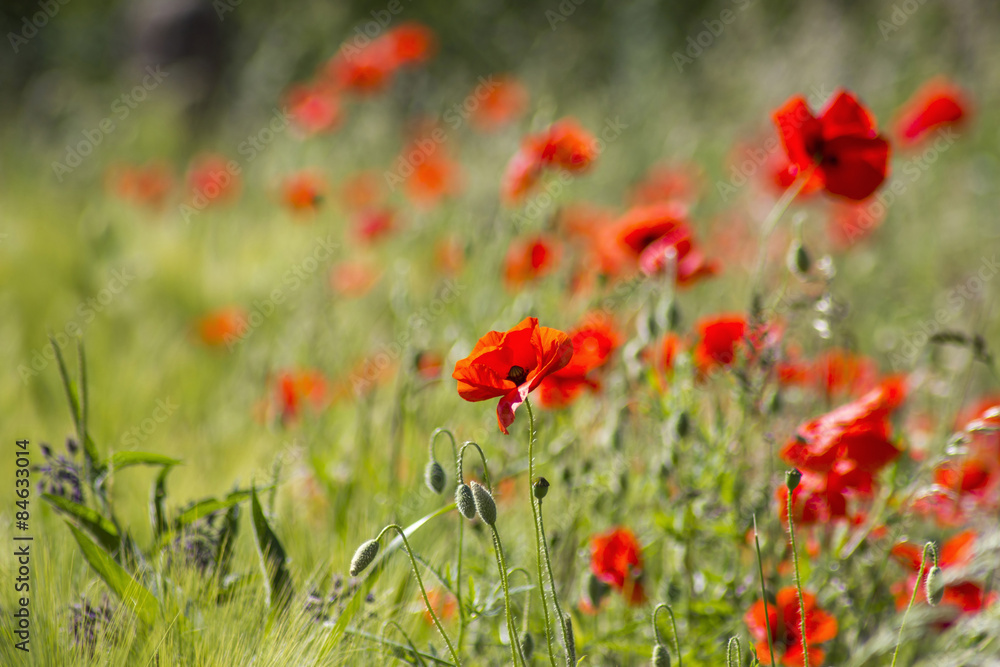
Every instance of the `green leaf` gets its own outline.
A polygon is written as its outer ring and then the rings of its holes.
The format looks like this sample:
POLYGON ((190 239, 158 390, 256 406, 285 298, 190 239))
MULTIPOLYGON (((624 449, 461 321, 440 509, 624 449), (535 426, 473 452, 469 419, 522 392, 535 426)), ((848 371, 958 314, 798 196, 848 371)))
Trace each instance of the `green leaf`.
POLYGON ((150 625, 154 623, 158 612, 158 601, 147 589, 134 579, 103 550, 71 522, 66 521, 86 560, 124 604, 131 608, 143 622, 150 625))
POLYGON ((152 490, 150 502, 150 517, 154 535, 158 537, 167 530, 168 526, 163 506, 166 496, 166 490, 165 488, 166 478, 173 466, 165 466, 158 474, 152 490))
POLYGON ((248 491, 234 491, 221 500, 213 498, 203 500, 196 503, 180 514, 174 521, 176 527, 181 527, 189 524, 212 513, 228 509, 233 506, 250 498, 252 492, 248 491))
POLYGON ((271 529, 264 514, 257 495, 255 487, 251 487, 252 523, 260 566, 263 573, 268 604, 272 606, 283 606, 288 603, 293 594, 291 578, 287 568, 287 558, 286 553, 280 542, 271 529))
POLYGON ((229 569, 230 563, 239 526, 239 520, 240 510, 239 505, 234 505, 227 512, 224 518, 219 534, 218 547, 215 560, 217 571, 223 576, 227 574, 229 569))
POLYGON ((42 498, 61 512, 68 515, 83 525, 101 544, 111 554, 117 553, 121 544, 120 534, 114 524, 95 510, 62 497, 44 493, 42 498))
POLYGON ((108 473, 128 467, 137 465, 164 466, 168 467, 180 464, 181 460, 158 454, 132 451, 116 452, 109 457, 108 464, 108 473))

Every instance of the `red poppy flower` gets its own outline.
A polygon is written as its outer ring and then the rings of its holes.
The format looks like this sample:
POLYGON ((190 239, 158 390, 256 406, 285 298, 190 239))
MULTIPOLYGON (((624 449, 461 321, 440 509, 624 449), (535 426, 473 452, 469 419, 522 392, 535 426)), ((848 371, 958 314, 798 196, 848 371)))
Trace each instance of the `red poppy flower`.
POLYGON ((394 210, 387 208, 379 208, 362 211, 355 216, 353 224, 353 230, 356 237, 360 240, 367 243, 373 243, 390 234, 396 227, 396 214, 394 210))
POLYGON ((551 272, 557 266, 561 253, 560 245, 553 239, 543 236, 537 236, 531 238, 516 240, 511 243, 504 261, 504 279, 507 286, 512 289, 517 288, 525 283, 539 278, 551 272))
POLYGON ((415 359, 415 369, 421 378, 428 381, 437 380, 440 376, 443 369, 443 360, 441 356, 435 352, 426 350, 418 353, 415 359))
POLYGON ((372 95, 387 88, 397 65, 395 49, 395 45, 383 37, 374 40, 361 48, 346 44, 327 64, 324 73, 329 86, 339 90, 344 90, 361 95, 372 95))
POLYGON ((469 356, 457 362, 452 377, 458 381, 458 393, 465 400, 475 402, 499 397, 497 415, 500 429, 504 434, 508 433, 507 427, 513 422, 516 410, 545 377, 567 365, 573 356, 572 342, 566 333, 547 327, 539 327, 537 318, 529 317, 507 332, 490 331, 478 341, 469 356))
POLYGON ((392 45, 395 66, 418 64, 428 61, 433 55, 436 48, 436 41, 433 31, 425 25, 411 21, 392 29, 382 38, 392 45))
POLYGON ((544 168, 560 168, 573 173, 585 171, 597 157, 596 140, 572 118, 565 118, 556 122, 543 132, 526 138, 521 147, 508 164, 504 174, 501 190, 504 201, 509 204, 517 203, 537 184, 544 168))
POLYGON ((642 180, 633 187, 630 196, 630 201, 633 206, 641 206, 663 202, 673 202, 683 205, 689 205, 693 203, 697 196, 701 186, 700 174, 695 166, 681 166, 660 164, 652 167, 645 175, 642 180))
POLYGON ((368 263, 361 260, 354 261, 344 261, 332 267, 329 276, 330 287, 339 295, 348 298, 357 298, 368 293, 381 277, 380 273, 368 263))
POLYGON ((962 124, 967 118, 970 106, 965 94, 961 89, 944 79, 939 77, 924 84, 902 107, 895 124, 895 135, 902 144, 909 146, 919 143, 933 131, 942 127, 962 124))
POLYGON ((110 189, 121 199, 140 205, 158 209, 162 207, 173 185, 173 180, 169 168, 161 163, 152 163, 138 166, 123 165, 109 170, 107 183, 110 189))
POLYGON ((473 125, 482 131, 491 131, 509 123, 522 115, 527 108, 529 99, 527 89, 516 78, 509 76, 497 76, 491 80, 493 84, 482 98, 478 97, 479 103, 471 118, 473 125))
POLYGON ((311 135, 332 130, 342 121, 341 105, 336 94, 329 86, 325 87, 311 84, 293 86, 286 95, 289 113, 294 124, 305 135, 311 135))
POLYGON ((765 347, 774 345, 780 337, 780 332, 776 327, 752 328, 741 314, 723 314, 699 320, 696 325, 698 340, 693 349, 693 358, 697 368, 703 374, 721 366, 730 366, 735 361, 740 350, 744 350, 748 357, 754 357, 765 347))
POLYGON ((316 410, 321 409, 327 401, 328 395, 327 383, 322 374, 315 370, 306 369, 304 370, 286 371, 279 374, 275 382, 276 405, 279 417, 282 423, 286 424, 297 419, 300 414, 303 404, 307 402, 316 410))
POLYGON ((814 168, 813 176, 829 193, 856 200, 864 199, 873 193, 885 179, 888 166, 889 144, 876 130, 872 115, 847 91, 839 91, 817 117, 813 116, 804 98, 796 95, 773 115, 789 160, 796 169, 798 177, 814 168))
POLYGON ((891 378, 863 396, 799 427, 795 438, 782 449, 781 456, 787 462, 801 469, 822 473, 830 471, 839 460, 850 460, 855 462, 860 470, 875 473, 898 456, 901 452, 889 439, 889 415, 901 404, 906 392, 905 382, 900 378, 891 378))
MULTIPOLYGON (((413 172, 404 182, 405 191, 410 200, 426 208, 434 207, 445 197, 457 193, 460 189, 460 165, 446 156, 443 149, 439 148, 414 167, 413 172)), ((404 156, 410 151, 404 151, 404 156)))
POLYGON ((510 160, 505 170, 501 184, 501 195, 504 202, 508 205, 512 205, 522 200, 537 185, 542 175, 542 165, 536 153, 522 147, 510 160))
POLYGON ((326 191, 326 184, 324 179, 316 173, 305 171, 290 175, 282 185, 282 200, 293 212, 304 213, 315 213, 325 197, 326 191))
MULTIPOLYGON (((447 591, 440 588, 434 588, 427 590, 427 600, 430 604, 430 606, 441 621, 445 621, 455 616, 458 608, 458 604, 454 595, 447 591)), ((422 611, 424 620, 428 626, 433 624, 433 618, 430 613, 426 608, 424 600, 421 597, 419 601, 419 607, 422 611)))
POLYGON ((578 397, 584 388, 598 389, 601 384, 591 375, 594 371, 607 363, 615 349, 620 345, 621 337, 608 317, 599 312, 584 318, 583 323, 570 332, 573 348, 573 356, 570 362, 561 369, 547 376, 540 384, 538 389, 539 403, 545 408, 559 408, 567 406, 578 397))
MULTIPOLYGON (((778 591, 775 602, 768 604, 766 617, 764 601, 757 601, 746 614, 744 619, 752 636, 756 641, 756 651, 762 665, 771 665, 767 636, 770 634, 777 660, 788 667, 797 667, 803 664, 801 620, 802 616, 796 587, 787 587, 778 591)), ((835 639, 838 633, 838 624, 835 618, 817 606, 815 594, 803 591, 803 607, 805 611, 806 638, 809 649, 809 665, 820 667, 825 657, 825 651, 816 645, 835 639)))
POLYGON ((236 307, 230 307, 212 312, 201 319, 197 326, 199 336, 204 344, 215 347, 230 344, 243 335, 247 328, 247 316, 243 309, 236 307))
POLYGON ((878 372, 876 363, 870 358, 837 348, 825 351, 814 360, 809 373, 814 384, 824 395, 830 397, 842 394, 857 394, 869 390, 876 384, 878 372))
POLYGON ((646 599, 641 579, 642 569, 641 548, 633 533, 628 528, 616 527, 606 532, 593 536, 590 541, 591 557, 591 571, 602 581, 616 588, 627 596, 628 603, 632 605, 642 604, 646 599))
POLYGON ((229 202, 237 198, 241 189, 240 170, 234 161, 230 161, 220 155, 205 155, 196 159, 192 164, 188 173, 188 183, 192 191, 192 200, 195 204, 224 203, 229 202))
POLYGON ((347 179, 339 188, 339 197, 341 205, 349 211, 356 211, 374 208, 385 200, 384 181, 380 175, 372 171, 363 171, 355 174, 347 179))
MULTIPOLYGON (((838 462, 829 471, 818 473, 807 470, 802 470, 802 477, 792 496, 792 509, 796 524, 803 525, 827 524, 842 519, 852 519, 864 513, 862 509, 850 507, 851 499, 868 499, 872 497, 874 489, 874 479, 872 473, 858 468, 853 461, 843 460, 838 462)), ((787 526, 788 520, 788 487, 780 484, 775 493, 778 504, 781 521, 787 526)))
POLYGON ((707 260, 694 244, 692 231, 686 220, 686 208, 674 202, 662 202, 630 209, 616 223, 619 242, 637 258, 640 267, 647 275, 661 272, 667 264, 667 255, 673 255, 677 285, 689 284, 701 277, 712 275, 717 272, 717 265, 707 260))

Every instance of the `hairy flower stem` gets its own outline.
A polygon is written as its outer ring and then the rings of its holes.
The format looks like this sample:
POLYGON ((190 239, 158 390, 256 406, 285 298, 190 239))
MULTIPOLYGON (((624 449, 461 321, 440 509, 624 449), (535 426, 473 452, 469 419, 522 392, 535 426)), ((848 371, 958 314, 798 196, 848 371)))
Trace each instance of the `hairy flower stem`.
MULTIPOLYGON (((464 518, 458 512, 458 536, 456 560, 456 573, 454 583, 454 592, 458 607, 459 621, 459 633, 457 643, 458 652, 461 652, 466 628, 466 619, 461 594, 464 526, 464 518)), ((459 454, 456 439, 451 431, 440 426, 432 432, 429 442, 429 455, 431 460, 435 460, 434 445, 437 437, 442 434, 446 434, 450 439, 456 463, 458 466, 459 454)), ((458 478, 455 483, 460 483, 462 479, 458 478)))
POLYGON ((384 528, 375 539, 377 543, 386 532, 393 530, 398 534, 401 539, 408 556, 416 579, 426 607, 437 629, 446 643, 455 665, 462 665, 456 650, 444 629, 439 619, 430 602, 421 576, 419 572, 418 565, 405 533, 405 532, 398 524, 390 524, 384 528))
MULTIPOLYGON (((538 530, 541 536, 542 546, 552 597, 558 618, 564 619, 565 617, 560 603, 558 597, 544 530, 542 503, 542 499, 537 499, 538 505, 538 530)), ((564 621, 560 626, 563 644, 566 655, 568 667, 573 667, 571 657, 576 653, 573 641, 566 628, 566 624, 564 621)), ((542 592, 544 597, 544 589, 542 592)))
POLYGON ((809 657, 806 630, 806 615, 802 585, 798 562, 794 530, 792 501, 793 497, 793 492, 789 488, 787 503, 789 532, 792 551, 795 580, 796 587, 799 600, 800 614, 800 625, 804 667, 809 667, 809 657))
POLYGON ((895 667, 906 621, 911 608, 914 604, 918 590, 921 586, 926 565, 928 550, 932 555, 934 563, 937 564, 937 559, 936 550, 932 542, 927 542, 924 547, 918 572, 917 579, 912 591, 910 599, 902 620, 897 639, 897 643, 894 650, 890 667, 895 667))
MULTIPOLYGON (((544 538, 540 530, 538 502, 534 495, 532 484, 534 477, 533 451, 536 436, 534 416, 530 401, 526 397, 524 402, 529 414, 528 473, 528 490, 533 514, 536 544, 537 579, 541 596, 550 663, 554 667, 556 663, 553 645, 553 635, 548 605, 546 598, 544 586, 543 559, 542 555, 544 542, 544 538)), ((547 548, 545 552, 547 559, 547 548)))
POLYGON ((661 609, 666 609, 670 617, 676 653, 677 653, 678 667, 683 665, 679 642, 679 636, 677 630, 674 614, 670 605, 666 603, 660 603, 654 610, 652 617, 652 623, 654 631, 654 637, 657 644, 664 645, 657 623, 657 618, 658 614, 661 609))
POLYGON ((492 524, 491 528, 493 536, 495 553, 505 600, 505 613, 512 658, 512 665, 527 664, 522 655, 517 632, 514 627, 509 590, 508 579, 501 541, 496 527, 492 524))
MULTIPOLYGON (((753 519, 755 545, 762 597, 764 608, 765 619, 770 619, 768 608, 761 554, 755 513, 753 519)), ((770 627, 766 633, 771 665, 775 664, 773 644, 773 640, 771 636, 770 627)))

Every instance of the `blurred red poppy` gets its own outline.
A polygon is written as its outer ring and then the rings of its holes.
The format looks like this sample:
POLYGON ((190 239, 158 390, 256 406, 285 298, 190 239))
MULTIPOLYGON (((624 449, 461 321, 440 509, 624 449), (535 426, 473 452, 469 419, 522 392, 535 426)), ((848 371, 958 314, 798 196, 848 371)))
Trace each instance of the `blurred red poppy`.
POLYGON ((162 208, 173 186, 173 178, 168 167, 162 163, 154 162, 139 166, 125 165, 116 166, 109 169, 107 179, 108 187, 116 196, 131 203, 157 209, 162 208))
POLYGON ((640 182, 633 186, 629 199, 632 206, 640 206, 664 202, 674 202, 685 206, 693 204, 701 187, 701 178, 696 166, 687 166, 659 164, 651 167, 640 182))
POLYGON ((716 368, 730 366, 736 361, 738 352, 743 351, 748 358, 753 358, 766 347, 774 345, 780 337, 780 331, 776 326, 751 328, 745 318, 738 314, 723 314, 700 319, 696 324, 697 341, 693 349, 693 359, 700 373, 704 374, 716 368))
POLYGON ((286 425, 299 417, 304 404, 309 403, 315 410, 319 410, 326 404, 328 397, 328 388, 325 378, 318 371, 310 369, 287 371, 279 373, 275 383, 276 405, 278 416, 282 423, 286 425))
MULTIPOLYGON (((460 164, 449 158, 440 146, 434 152, 426 156, 420 164, 414 166, 412 174, 404 180, 404 187, 407 195, 411 201, 423 207, 428 208, 435 206, 445 197, 456 194, 461 188, 460 164)), ((403 152, 403 156, 410 152, 409 148, 403 152)))
POLYGON ((555 239, 544 236, 536 236, 529 238, 515 240, 511 243, 504 261, 504 281, 509 288, 515 289, 527 282, 535 280, 551 272, 558 264, 561 253, 561 246, 555 239))
MULTIPOLYGON (((778 591, 775 602, 768 604, 766 617, 764 601, 757 601, 747 612, 744 618, 751 635, 756 642, 755 646, 758 658, 763 665, 771 665, 768 641, 768 633, 773 641, 776 660, 788 667, 800 667, 804 662, 801 623, 802 616, 796 587, 789 586, 778 591)), ((838 633, 838 624, 835 618, 817 606, 815 595, 803 590, 803 607, 805 611, 805 631, 809 652, 809 664, 816 667, 821 666, 825 658, 825 651, 817 645, 834 639, 838 633)))
POLYGON ((368 293, 381 277, 380 273, 368 263, 360 260, 342 262, 332 267, 329 278, 330 286, 338 295, 348 298, 357 298, 368 293))
POLYGON ((427 27, 415 22, 408 22, 393 29, 361 46, 349 42, 344 44, 335 56, 326 65, 324 75, 333 87, 362 95, 369 95, 380 92, 387 87, 396 71, 402 66, 423 63, 432 56, 435 46, 434 33, 427 27))
POLYGON ((325 181, 319 174, 308 171, 301 171, 286 178, 282 186, 282 200, 294 213, 315 213, 326 196, 327 186, 325 181))
POLYGON ((646 599, 641 579, 642 571, 641 547, 634 535, 628 528, 616 527, 606 532, 593 536, 590 541, 591 559, 591 571, 602 581, 621 591, 630 605, 641 605, 646 599))
POLYGON ((245 311, 238 307, 228 307, 208 314, 197 323, 198 335, 204 344, 215 347, 225 345, 229 345, 241 337, 247 328, 247 316, 245 311))
POLYGON ((432 351, 425 350, 417 353, 414 364, 416 371, 421 378, 429 381, 436 380, 440 377, 443 367, 443 360, 440 354, 432 351))
POLYGON ((475 402, 498 398, 497 414, 500 430, 507 435, 507 428, 514 420, 516 410, 545 377, 567 365, 573 356, 572 342, 566 333, 547 327, 539 327, 537 318, 529 317, 507 332, 490 331, 478 341, 469 356, 457 362, 452 377, 458 381, 458 393, 465 400, 475 402))
POLYGON ((293 86, 285 95, 292 121, 302 134, 311 135, 332 130, 339 125, 342 119, 341 105, 336 93, 329 87, 308 84, 293 86))
POLYGON ((509 75, 502 75, 492 78, 493 84, 482 98, 477 97, 479 104, 471 118, 473 125, 477 128, 484 131, 492 131, 515 120, 523 114, 527 108, 529 99, 528 91, 521 82, 509 75))
POLYGON ((700 278, 715 274, 718 268, 716 263, 708 261, 694 244, 692 231, 686 220, 687 212, 685 207, 673 202, 661 202, 653 204, 634 207, 626 212, 615 224, 620 244, 635 256, 641 269, 648 274, 658 273, 668 265, 667 256, 673 256, 673 267, 678 285, 690 284, 700 278))
POLYGON ((378 208, 360 211, 353 219, 353 233, 361 242, 372 243, 378 241, 392 233, 396 227, 396 212, 389 208, 378 208))
POLYGON ((200 208, 206 205, 214 203, 227 203, 237 199, 241 190, 241 179, 239 166, 235 161, 231 161, 221 155, 209 154, 196 158, 189 169, 187 178, 188 184, 192 191, 191 201, 200 208))
POLYGON ((506 168, 501 187, 503 200, 508 204, 516 204, 533 188, 540 178, 543 168, 560 168, 572 173, 578 173, 587 170, 597 157, 596 140, 573 118, 564 118, 554 123, 546 130, 538 134, 526 137, 520 149, 512 158, 506 168))
MULTIPOLYGON (((441 621, 445 621, 455 616, 458 608, 458 604, 454 595, 447 591, 440 588, 432 588, 426 591, 430 606, 441 621)), ((428 625, 433 625, 433 618, 430 613, 426 608, 424 601, 421 596, 419 603, 425 623, 428 625)))
POLYGON ((969 114, 970 105, 964 92, 957 86, 942 77, 938 77, 924 84, 902 107, 896 120, 894 133, 899 142, 905 146, 912 146, 919 143, 935 130, 944 127, 961 125, 965 122, 969 114))
POLYGON ((373 171, 363 171, 355 173, 339 186, 339 199, 342 206, 349 211, 355 211, 373 208, 385 200, 384 181, 381 175, 373 171))
POLYGON ((583 322, 569 333, 573 347, 573 357, 567 365, 544 378, 538 388, 539 403, 546 408, 559 408, 567 406, 575 400, 586 387, 595 390, 601 386, 592 373, 606 364, 615 350, 621 344, 621 336, 614 327, 610 318, 602 313, 594 313, 584 317, 583 322))
POLYGON ((796 169, 796 178, 815 168, 810 178, 818 180, 829 193, 855 200, 865 199, 879 187, 887 176, 889 145, 885 138, 878 134, 872 116, 851 93, 841 90, 832 99, 817 117, 813 116, 804 98, 800 96, 793 97, 773 115, 789 160, 796 169))

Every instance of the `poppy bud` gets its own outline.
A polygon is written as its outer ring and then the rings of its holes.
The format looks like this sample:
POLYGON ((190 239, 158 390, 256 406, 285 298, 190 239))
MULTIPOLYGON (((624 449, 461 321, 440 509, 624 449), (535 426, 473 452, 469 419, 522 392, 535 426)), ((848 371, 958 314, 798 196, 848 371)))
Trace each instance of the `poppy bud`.
POLYGON ((533 495, 540 501, 547 495, 550 484, 544 477, 539 477, 534 481, 533 488, 533 495))
POLYGON ((429 461, 425 469, 425 482, 428 488, 437 494, 443 493, 446 482, 446 475, 444 469, 436 460, 429 461))
POLYGON ((812 262, 809 254, 802 242, 796 241, 791 245, 787 258, 787 263, 790 270, 794 273, 801 276, 808 274, 812 266, 812 262))
POLYGON ((671 662, 668 650, 662 644, 657 644, 654 648, 652 656, 652 663, 653 667, 670 667, 671 662))
POLYGON ((474 480, 471 485, 474 502, 476 510, 481 519, 487 524, 491 526, 495 524, 497 513, 495 501, 487 489, 476 482, 474 480))
POLYGON ((525 659, 530 662, 533 655, 534 641, 530 633, 525 632, 521 638, 520 642, 521 652, 525 659))
POLYGON ((794 492, 801 480, 802 475, 800 471, 794 468, 785 472, 786 486, 790 492, 794 492))
POLYGON ((476 515, 476 509, 472 490, 467 484, 461 483, 456 487, 455 498, 458 509, 463 516, 470 520, 474 519, 476 515))
POLYGON ((379 552, 379 544, 377 540, 373 539, 362 544, 357 550, 351 562, 350 571, 350 576, 357 576, 371 564, 379 552))
POLYGON ((680 327, 682 318, 681 313, 676 301, 671 301, 667 314, 668 327, 670 331, 677 331, 680 327))
POLYGON ((678 438, 684 439, 690 431, 690 418, 687 412, 683 410, 677 418, 676 427, 676 431, 678 438))
POLYGON ((936 606, 941 602, 944 591, 944 586, 941 580, 941 568, 935 564, 929 571, 925 581, 925 592, 926 598, 930 605, 936 606))

